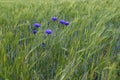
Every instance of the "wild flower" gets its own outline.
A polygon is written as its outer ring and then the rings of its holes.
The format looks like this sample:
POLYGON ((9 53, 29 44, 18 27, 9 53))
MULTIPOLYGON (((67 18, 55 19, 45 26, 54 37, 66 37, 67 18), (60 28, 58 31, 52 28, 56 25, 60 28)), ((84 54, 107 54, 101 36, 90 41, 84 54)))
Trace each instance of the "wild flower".
POLYGON ((64 25, 66 25, 66 26, 70 24, 70 23, 66 21, 65 20, 64 25))
POLYGON ((43 41, 41 45, 43 46, 41 47, 45 47, 45 43, 43 41))
POLYGON ((45 32, 47 34, 52 34, 52 30, 48 29, 46 29, 45 32))
POLYGON ((60 20, 60 23, 63 24, 65 23, 65 20, 60 20))
POLYGON ((33 34, 36 34, 37 32, 37 30, 33 30, 33 34))
POLYGON ((34 23, 34 27, 39 28, 41 25, 38 23, 34 23))
POLYGON ((51 20, 56 21, 57 19, 57 17, 52 17, 51 20))

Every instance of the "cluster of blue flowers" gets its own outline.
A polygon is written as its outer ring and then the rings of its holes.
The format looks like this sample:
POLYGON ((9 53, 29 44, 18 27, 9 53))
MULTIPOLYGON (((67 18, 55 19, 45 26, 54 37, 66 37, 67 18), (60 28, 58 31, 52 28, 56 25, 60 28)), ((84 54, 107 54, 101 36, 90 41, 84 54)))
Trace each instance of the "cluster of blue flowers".
MULTIPOLYGON (((46 29, 45 32, 47 34, 52 34, 52 30, 46 29)), ((38 28, 42 26, 38 23, 35 23, 34 26, 36 28, 38 28)), ((37 30, 35 28, 33 31, 33 34, 36 34, 37 32, 37 30)))
MULTIPOLYGON (((36 28, 34 29, 33 30, 33 34, 36 34, 37 32, 37 28, 41 27, 42 26, 38 23, 35 23, 32 25, 36 28)), ((59 25, 60 24, 67 26, 70 24, 69 22, 62 19, 62 20, 59 21, 59 25)), ((50 29, 46 29, 44 32, 45 34, 50 35, 54 32, 50 29)), ((51 20, 54 21, 58 21, 58 18, 56 17, 52 17, 51 20)), ((42 46, 46 44, 44 43, 42 43, 42 46)))
MULTIPOLYGON (((67 26, 70 24, 69 22, 64 20, 60 20, 59 23, 64 25, 67 26)), ((47 34, 52 34, 53 33, 52 30, 48 29, 47 28, 44 32, 47 34)), ((33 27, 34 26, 36 28, 38 28, 42 26, 38 23, 34 23, 33 27)), ((56 17, 52 17, 51 20, 53 21, 57 21, 59 19, 56 17)), ((35 28, 33 31, 33 34, 36 34, 37 32, 37 30, 35 28)))
MULTIPOLYGON (((69 22, 68 22, 64 20, 60 20, 60 24, 63 24, 67 26, 68 24, 69 26, 69 22)), ((56 21, 57 19, 57 17, 52 17, 51 20, 56 21)))

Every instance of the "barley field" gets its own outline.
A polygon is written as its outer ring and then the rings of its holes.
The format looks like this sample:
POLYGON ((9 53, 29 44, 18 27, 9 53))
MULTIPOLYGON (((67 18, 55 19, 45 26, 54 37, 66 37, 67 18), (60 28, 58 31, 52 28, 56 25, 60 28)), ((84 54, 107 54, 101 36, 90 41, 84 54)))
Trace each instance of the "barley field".
POLYGON ((0 80, 120 80, 120 0, 0 0, 0 80))

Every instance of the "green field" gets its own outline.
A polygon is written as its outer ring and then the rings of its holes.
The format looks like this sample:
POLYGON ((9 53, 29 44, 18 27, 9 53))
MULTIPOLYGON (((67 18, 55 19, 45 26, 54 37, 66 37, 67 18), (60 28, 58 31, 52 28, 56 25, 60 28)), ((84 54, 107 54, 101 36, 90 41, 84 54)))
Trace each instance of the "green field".
POLYGON ((120 80, 120 0, 0 0, 0 80, 120 80), (59 20, 64 20, 69 22, 70 24, 67 26, 60 24, 59 20), (45 32, 46 28, 52 30, 52 34, 48 35, 45 32), (38 23, 41 25, 38 29, 33 26, 34 23, 38 23), (56 21, 51 20, 52 16, 58 17, 56 21), (37 34, 33 34, 33 29, 37 30, 37 34))

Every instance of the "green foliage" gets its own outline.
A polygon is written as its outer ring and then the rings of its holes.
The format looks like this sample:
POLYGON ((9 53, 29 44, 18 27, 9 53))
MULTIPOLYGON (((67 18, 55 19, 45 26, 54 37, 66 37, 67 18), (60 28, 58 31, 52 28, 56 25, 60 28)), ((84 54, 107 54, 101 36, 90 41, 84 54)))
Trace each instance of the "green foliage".
MULTIPOLYGON (((11 1, 5 0, 0 2, 0 80, 116 80, 120 79, 120 4, 120 0, 29 0, 21 0, 11 1), (53 35, 47 36, 47 38, 43 38, 43 34, 42 31, 48 27, 48 23, 53 15, 60 19, 64 19, 70 22, 70 26, 59 29, 55 27, 60 23, 56 22, 51 22, 50 26, 51 30, 54 26, 58 31, 54 32, 53 35), (41 24, 41 28, 38 29, 38 33, 36 35, 32 34, 31 27, 33 24, 35 20, 41 24), (41 45, 42 41, 46 43, 45 47, 44 49, 41 45)), ((64 27, 61 24, 60 27, 64 27)))

